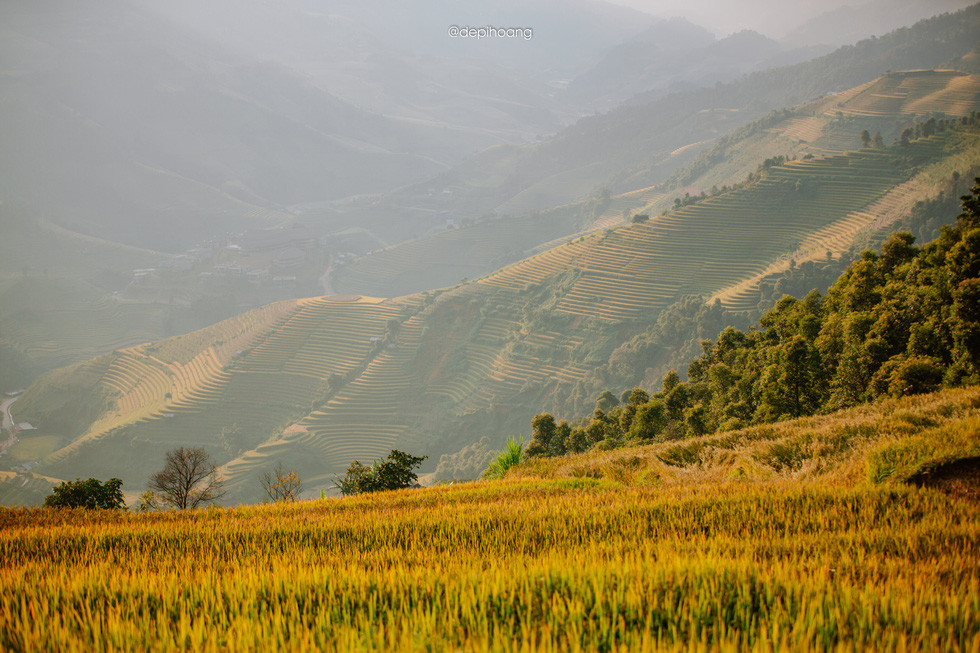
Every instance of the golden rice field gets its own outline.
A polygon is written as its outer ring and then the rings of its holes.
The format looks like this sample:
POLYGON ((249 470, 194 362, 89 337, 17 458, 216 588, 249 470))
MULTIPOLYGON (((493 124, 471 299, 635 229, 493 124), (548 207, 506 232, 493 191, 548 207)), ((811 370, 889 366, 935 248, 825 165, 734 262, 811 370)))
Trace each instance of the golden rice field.
POLYGON ((843 490, 783 482, 752 484, 733 482, 700 486, 620 485, 604 479, 516 479, 276 506, 259 506, 139 515, 26 509, 0 509, 0 650, 312 650, 619 651, 980 650, 980 513, 975 504, 930 490, 900 487, 843 490))
POLYGON ((513 469, 507 479, 297 504, 141 514, 0 508, 0 650, 312 650, 617 651, 980 650, 980 516, 975 485, 940 484, 956 496, 904 483, 956 460, 980 461, 980 387, 974 386, 855 407, 846 411, 685 440, 542 460, 513 469))

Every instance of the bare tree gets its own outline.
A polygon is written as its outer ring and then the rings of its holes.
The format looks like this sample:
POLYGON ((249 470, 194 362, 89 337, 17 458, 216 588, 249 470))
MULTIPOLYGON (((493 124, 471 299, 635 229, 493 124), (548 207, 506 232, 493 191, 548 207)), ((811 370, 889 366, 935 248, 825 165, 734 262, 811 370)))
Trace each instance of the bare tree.
POLYGON ((261 477, 261 484, 268 497, 274 502, 284 502, 297 500, 302 489, 302 483, 297 473, 293 470, 286 471, 280 461, 273 470, 264 472, 261 477))
POLYGON ((151 476, 148 486, 150 490, 158 494, 160 500, 163 504, 179 509, 194 508, 203 503, 215 501, 224 495, 223 482, 217 475, 217 467, 203 448, 181 448, 167 452, 165 468, 151 476))

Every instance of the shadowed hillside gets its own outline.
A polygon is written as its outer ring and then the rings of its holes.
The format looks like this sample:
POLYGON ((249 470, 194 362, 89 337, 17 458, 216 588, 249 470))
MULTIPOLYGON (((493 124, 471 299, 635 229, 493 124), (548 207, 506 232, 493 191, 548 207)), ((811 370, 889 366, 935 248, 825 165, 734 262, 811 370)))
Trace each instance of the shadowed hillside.
POLYGON ((312 85, 280 66, 230 53, 192 32, 130 2, 57 2, 44 3, 10 2, 0 8, 2 63, 0 67, 0 149, 19 154, 0 163, 0 194, 31 207, 57 224, 85 234, 165 251, 176 251, 227 231, 280 224, 290 215, 289 205, 382 191, 434 174, 478 147, 465 134, 394 120, 358 108, 312 85))

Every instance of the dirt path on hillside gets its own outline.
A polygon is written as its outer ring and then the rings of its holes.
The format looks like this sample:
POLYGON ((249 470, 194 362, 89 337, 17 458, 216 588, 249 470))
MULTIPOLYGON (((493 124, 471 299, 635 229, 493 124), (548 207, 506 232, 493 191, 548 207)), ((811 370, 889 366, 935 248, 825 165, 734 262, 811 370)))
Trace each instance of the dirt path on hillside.
POLYGON ((11 405, 20 397, 12 397, 0 400, 0 426, 2 426, 2 432, 7 435, 6 440, 0 444, 0 456, 5 455, 11 447, 17 443, 18 439, 15 433, 15 425, 10 410, 11 405))

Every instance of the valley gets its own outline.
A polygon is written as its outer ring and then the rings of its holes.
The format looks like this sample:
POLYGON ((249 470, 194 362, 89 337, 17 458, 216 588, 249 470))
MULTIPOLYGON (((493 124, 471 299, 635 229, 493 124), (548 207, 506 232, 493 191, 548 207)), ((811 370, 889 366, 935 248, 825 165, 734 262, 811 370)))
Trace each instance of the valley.
POLYGON ((10 0, 0 3, 0 508, 0 650, 284 651, 980 651, 980 5, 956 0, 823 0, 816 4, 767 0, 513 0, 400 2, 396 0, 10 0))
MULTIPOLYGON (((38 428, 20 448, 20 487, 42 488, 34 479, 118 475, 133 494, 173 446, 204 446, 219 460, 232 502, 256 499, 256 476, 278 460, 297 468, 312 492, 333 491, 333 482, 352 459, 374 459, 396 447, 430 456, 431 464, 485 437, 498 446, 541 410, 581 413, 605 387, 651 386, 728 322, 744 326, 774 304, 789 279, 803 269, 840 270, 865 247, 878 245, 923 202, 965 191, 980 162, 980 76, 940 66, 950 61, 968 66, 980 14, 974 7, 799 63, 759 71, 712 87, 635 97, 607 113, 586 117, 537 142, 502 143, 433 168, 444 134, 419 149, 427 128, 405 130, 383 117, 362 112, 275 69, 190 39, 199 55, 220 62, 224 108, 250 125, 259 106, 273 126, 279 118, 341 145, 379 156, 410 149, 429 161, 405 177, 362 189, 332 178, 345 192, 334 196, 307 173, 276 181, 255 168, 234 168, 221 183, 185 151, 152 174, 219 190, 224 206, 184 192, 166 193, 230 219, 241 231, 230 232, 200 215, 196 234, 178 241, 110 236, 112 220, 36 218, 23 210, 29 198, 19 191, 0 204, 7 254, 0 261, 0 376, 5 391, 25 389, 13 416, 38 428), (623 364, 633 340, 669 331, 672 344, 634 364, 623 364), (231 112, 250 69, 259 72, 243 113, 231 112), (664 323, 682 313, 683 328, 664 323), (694 327, 690 311, 708 316, 694 327), (327 134, 344 129, 342 145, 327 134)), ((18 78, 26 98, 37 89, 25 80, 52 83, 41 61, 18 78)), ((29 11, 8 29, 41 36, 29 11)), ((88 103, 88 116, 116 115, 120 107, 88 103)), ((127 10, 140 31, 153 19, 135 6, 127 10)), ((87 66, 105 53, 83 48, 77 64, 87 66)), ((139 156, 154 158, 164 152, 156 141, 139 156)), ((322 175, 337 169, 302 158, 322 175)), ((150 215, 145 206, 127 214, 138 221, 150 215)), ((52 204, 38 212, 69 215, 52 204)), ((214 152, 230 151, 212 139, 214 152)))
POLYGON ((675 209, 639 222, 583 235, 469 283, 390 299, 346 294, 280 302, 184 336, 121 350, 60 371, 31 386, 15 409, 19 419, 38 425, 40 435, 55 435, 61 444, 39 461, 38 471, 60 477, 80 468, 102 476, 118 474, 134 486, 172 446, 206 444, 219 454, 223 472, 239 501, 255 494, 254 478, 274 460, 287 460, 315 488, 327 489, 351 459, 375 458, 392 448, 444 454, 487 433, 498 439, 520 430, 541 407, 572 410, 571 397, 593 394, 585 378, 619 346, 654 322, 661 311, 684 296, 718 297, 729 311, 752 311, 759 302, 759 281, 806 242, 818 258, 840 257, 860 231, 872 230, 881 216, 870 213, 892 191, 916 179, 976 159, 980 136, 974 125, 958 124, 905 144, 765 163, 740 185, 678 203, 675 209))

